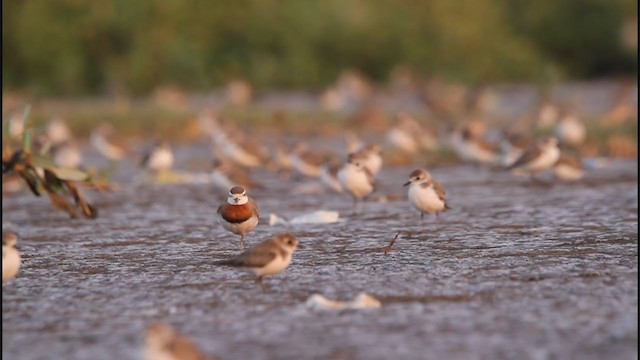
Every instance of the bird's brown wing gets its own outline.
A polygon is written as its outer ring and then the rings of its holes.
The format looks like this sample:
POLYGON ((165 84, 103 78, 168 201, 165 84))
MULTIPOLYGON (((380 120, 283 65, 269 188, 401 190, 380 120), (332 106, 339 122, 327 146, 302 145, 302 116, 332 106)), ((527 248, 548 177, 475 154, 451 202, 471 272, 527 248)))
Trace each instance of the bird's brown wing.
POLYGON ((365 173, 368 181, 373 187, 375 192, 377 186, 374 175, 372 174, 368 168, 364 168, 364 166, 362 169, 365 173))
POLYGON ((249 197, 249 203, 253 205, 253 212, 259 220, 259 210, 256 202, 253 198, 249 197))
POLYGON ((432 179, 433 187, 436 193, 441 200, 445 200, 446 198, 446 191, 443 185, 438 182, 432 179))
POLYGON ((217 359, 215 358, 203 353, 190 339, 183 335, 177 335, 175 339, 168 344, 167 347, 171 354, 175 356, 176 359, 187 360, 204 360, 217 359))
POLYGON ((507 170, 515 168, 523 165, 535 159, 539 156, 540 156, 541 152, 540 148, 536 145, 533 145, 528 148, 521 156, 518 160, 517 160, 511 165, 506 168, 507 170))
POLYGON ((557 162, 557 164, 563 164, 571 166, 578 169, 582 169, 583 167, 582 162, 577 158, 576 157, 562 154, 559 158, 557 162))
POLYGON ((475 139, 477 144, 481 149, 486 150, 490 152, 498 152, 499 150, 498 146, 494 145, 494 144, 487 141, 482 138, 475 139))
POLYGON ((260 249, 259 245, 255 247, 248 250, 243 253, 238 257, 236 262, 236 266, 251 267, 262 267, 266 265, 277 257, 275 249, 260 249))

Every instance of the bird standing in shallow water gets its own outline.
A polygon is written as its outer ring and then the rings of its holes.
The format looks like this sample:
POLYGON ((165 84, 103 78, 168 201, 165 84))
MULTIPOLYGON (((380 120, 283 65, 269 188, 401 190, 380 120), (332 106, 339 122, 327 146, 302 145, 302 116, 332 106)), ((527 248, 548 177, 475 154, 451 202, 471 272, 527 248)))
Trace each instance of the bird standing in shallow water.
POLYGON ((241 250, 244 250, 244 239, 245 235, 256 227, 259 221, 259 213, 257 205, 254 199, 248 196, 245 189, 241 186, 235 186, 230 189, 226 203, 220 205, 217 210, 219 223, 227 230, 235 234, 241 235, 241 250))
POLYGON ((404 186, 409 186, 408 195, 409 202, 421 212, 421 218, 423 218, 425 213, 438 215, 439 213, 450 209, 446 201, 446 190, 441 184, 431 177, 430 173, 424 169, 417 169, 412 171, 409 177, 409 181, 404 184, 404 186))
POLYGON ((293 252, 298 249, 298 242, 296 238, 293 234, 284 232, 268 239, 245 251, 235 258, 216 262, 215 265, 221 265, 244 268, 253 272, 257 277, 256 281, 262 283, 263 276, 277 274, 285 270, 291 262, 293 252))
POLYGON ((17 242, 18 238, 16 234, 12 232, 7 232, 3 234, 2 259, 2 273, 3 283, 11 279, 16 276, 20 268, 21 262, 21 257, 19 252, 15 246, 17 242))

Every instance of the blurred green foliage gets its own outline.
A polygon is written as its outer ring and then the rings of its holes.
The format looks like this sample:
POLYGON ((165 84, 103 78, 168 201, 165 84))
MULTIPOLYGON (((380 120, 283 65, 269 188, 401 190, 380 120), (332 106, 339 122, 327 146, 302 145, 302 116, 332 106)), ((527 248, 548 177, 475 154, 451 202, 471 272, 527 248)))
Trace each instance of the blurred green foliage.
POLYGON ((637 18, 637 2, 633 0, 458 0, 436 1, 400 0, 246 0, 224 1, 194 0, 157 0, 141 1, 119 0, 3 0, 3 89, 20 89, 43 95, 73 95, 102 93, 116 87, 133 94, 144 94, 159 85, 172 84, 192 90, 206 90, 223 84, 233 78, 244 78, 259 87, 301 87, 317 89, 334 81, 342 69, 357 69, 375 81, 386 81, 392 69, 400 64, 421 76, 435 76, 473 84, 492 81, 530 81, 547 82, 568 78, 637 73, 637 50, 623 48, 620 32, 625 22, 637 18))

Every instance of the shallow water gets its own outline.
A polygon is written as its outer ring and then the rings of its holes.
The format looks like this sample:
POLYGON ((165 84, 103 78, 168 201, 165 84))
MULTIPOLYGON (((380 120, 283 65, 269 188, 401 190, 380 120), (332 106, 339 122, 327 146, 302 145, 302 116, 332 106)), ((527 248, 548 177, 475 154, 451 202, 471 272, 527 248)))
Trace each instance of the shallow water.
POLYGON ((47 199, 26 194, 3 196, 3 228, 18 231, 24 264, 17 278, 2 287, 3 329, 2 354, 5 359, 140 359, 145 325, 160 320, 191 336, 206 352, 231 359, 636 359, 638 334, 638 216, 637 165, 631 161, 616 161, 601 169, 592 170, 581 183, 540 186, 511 175, 465 165, 432 168, 432 175, 446 186, 452 209, 438 218, 427 216, 423 219, 408 205, 402 185, 412 168, 383 168, 378 191, 359 214, 351 215, 351 199, 334 193, 292 195, 293 185, 265 171, 255 173, 267 188, 250 192, 260 206, 263 221, 246 239, 250 245, 280 231, 292 231, 302 244, 286 272, 266 279, 268 290, 264 293, 248 274, 210 264, 239 252, 239 238, 226 232, 215 220, 217 205, 224 200, 226 191, 207 185, 132 185, 112 194, 87 193, 99 210, 97 220, 68 220, 64 213, 51 211, 47 199), (303 302, 315 292, 333 299, 348 300, 363 290, 382 300, 381 309, 321 313, 307 309, 303 302), (340 211, 342 222, 331 224, 268 226, 269 212, 289 218, 319 209, 340 211), (401 230, 390 254, 384 255, 383 248, 401 230))

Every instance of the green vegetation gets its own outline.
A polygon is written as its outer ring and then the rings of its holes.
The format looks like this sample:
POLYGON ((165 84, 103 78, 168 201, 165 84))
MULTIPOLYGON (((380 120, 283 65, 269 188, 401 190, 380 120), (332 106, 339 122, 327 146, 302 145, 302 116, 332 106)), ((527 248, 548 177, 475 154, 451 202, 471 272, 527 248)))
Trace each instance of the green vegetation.
POLYGON ((625 49, 620 32, 627 22, 636 18, 637 2, 632 0, 551 0, 533 1, 511 0, 457 0, 451 1, 367 0, 252 0, 230 1, 183 0, 142 1, 114 0, 95 1, 79 0, 51 0, 47 1, 3 1, 3 90, 24 90, 40 95, 100 94, 118 89, 133 95, 145 94, 159 85, 174 84, 189 90, 207 90, 221 85, 233 78, 244 78, 260 88, 320 88, 332 82, 346 68, 357 69, 375 81, 384 82, 396 66, 402 65, 425 77, 433 76, 474 84, 496 81, 535 81, 543 84, 565 78, 637 73, 637 49, 625 49))

